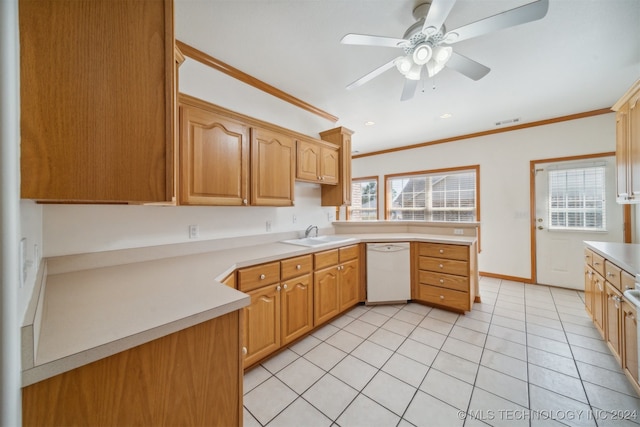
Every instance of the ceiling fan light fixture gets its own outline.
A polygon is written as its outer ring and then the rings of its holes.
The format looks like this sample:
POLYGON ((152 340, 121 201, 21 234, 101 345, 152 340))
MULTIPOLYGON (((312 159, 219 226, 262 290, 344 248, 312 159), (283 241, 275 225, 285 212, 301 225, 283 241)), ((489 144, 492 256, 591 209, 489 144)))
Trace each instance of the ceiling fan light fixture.
POLYGON ((410 71, 413 64, 411 57, 408 55, 403 57, 399 57, 395 62, 396 67, 400 73, 404 74, 402 75, 407 75, 410 71))
POLYGON ((433 56, 436 62, 436 63, 445 65, 444 64, 451 58, 452 54, 452 47, 437 46, 434 50, 433 56))
POLYGON ((420 80, 422 65, 417 64, 413 64, 413 65, 410 70, 407 74, 405 74, 406 78, 412 80, 420 80))
POLYGON ((433 51, 430 45, 426 43, 422 43, 415 47, 412 55, 414 63, 419 65, 423 65, 427 63, 432 57, 433 51))

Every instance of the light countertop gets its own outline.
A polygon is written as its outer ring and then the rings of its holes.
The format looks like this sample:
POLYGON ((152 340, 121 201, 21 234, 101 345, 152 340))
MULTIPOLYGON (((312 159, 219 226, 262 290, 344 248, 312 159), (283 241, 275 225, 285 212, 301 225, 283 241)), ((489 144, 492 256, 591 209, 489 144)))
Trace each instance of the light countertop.
POLYGON ((477 237, 416 233, 369 233, 348 236, 354 238, 351 242, 311 248, 278 242, 262 243, 177 256, 165 256, 172 251, 162 248, 162 258, 145 260, 149 255, 140 256, 143 261, 130 260, 108 261, 130 256, 130 251, 116 251, 104 254, 105 266, 92 265, 83 269, 77 259, 68 257, 57 265, 51 259, 51 265, 35 298, 39 301, 34 320, 23 328, 23 386, 28 385, 208 320, 242 308, 250 303, 249 296, 220 283, 229 273, 239 268, 325 250, 336 247, 363 242, 423 241, 472 245, 477 237), (60 268, 61 264, 74 266, 74 268, 60 268))
POLYGON ((636 275, 640 274, 640 244, 632 244, 608 242, 586 241, 585 244, 597 253, 605 258, 610 260, 619 267, 631 274, 636 275))

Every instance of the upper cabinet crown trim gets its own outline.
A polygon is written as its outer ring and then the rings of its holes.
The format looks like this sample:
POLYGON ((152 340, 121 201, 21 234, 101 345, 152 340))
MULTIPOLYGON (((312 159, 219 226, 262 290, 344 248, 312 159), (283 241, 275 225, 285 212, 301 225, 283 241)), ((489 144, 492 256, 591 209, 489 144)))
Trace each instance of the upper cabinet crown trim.
POLYGON ((184 55, 199 62, 245 83, 269 94, 302 109, 317 115, 334 123, 338 121, 338 117, 331 114, 260 80, 193 47, 176 39, 176 45, 184 55))

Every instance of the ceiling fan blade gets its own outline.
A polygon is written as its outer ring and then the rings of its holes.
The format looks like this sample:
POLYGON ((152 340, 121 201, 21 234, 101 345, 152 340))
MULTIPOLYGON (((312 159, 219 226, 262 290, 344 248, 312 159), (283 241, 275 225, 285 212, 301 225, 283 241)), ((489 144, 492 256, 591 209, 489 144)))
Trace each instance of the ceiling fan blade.
POLYGON ((453 52, 451 57, 447 63, 446 66, 476 81, 484 77, 491 69, 477 62, 457 53, 453 52))
POLYGON ((443 39, 445 43, 450 44, 492 32, 498 31, 506 28, 522 24, 541 19, 545 16, 548 10, 549 0, 539 0, 492 16, 461 27, 448 32, 443 39))
POLYGON ((347 86, 346 89, 349 90, 356 88, 378 76, 388 70, 395 67, 395 61, 399 58, 395 58, 387 63, 375 69, 347 86))
POLYGON ((367 35, 359 34, 346 34, 341 40, 341 44, 360 45, 374 46, 391 47, 403 47, 408 45, 411 43, 408 40, 397 38, 378 36, 367 35))
POLYGON ((401 101, 405 101, 411 99, 414 95, 418 85, 419 81, 406 78, 405 79, 405 80, 401 97, 401 101))
POLYGON ((427 36, 435 34, 440 30, 457 0, 433 0, 429 8, 429 11, 426 17, 423 25, 422 32, 427 36))

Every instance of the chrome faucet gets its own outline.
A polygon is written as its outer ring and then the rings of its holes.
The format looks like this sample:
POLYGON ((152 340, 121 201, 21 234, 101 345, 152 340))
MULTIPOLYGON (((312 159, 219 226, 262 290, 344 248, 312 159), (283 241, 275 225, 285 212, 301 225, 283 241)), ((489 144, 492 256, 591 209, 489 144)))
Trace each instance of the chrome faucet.
POLYGON ((318 237, 318 227, 314 225, 310 225, 305 231, 305 238, 308 238, 314 228, 315 230, 315 236, 313 237, 318 237))

